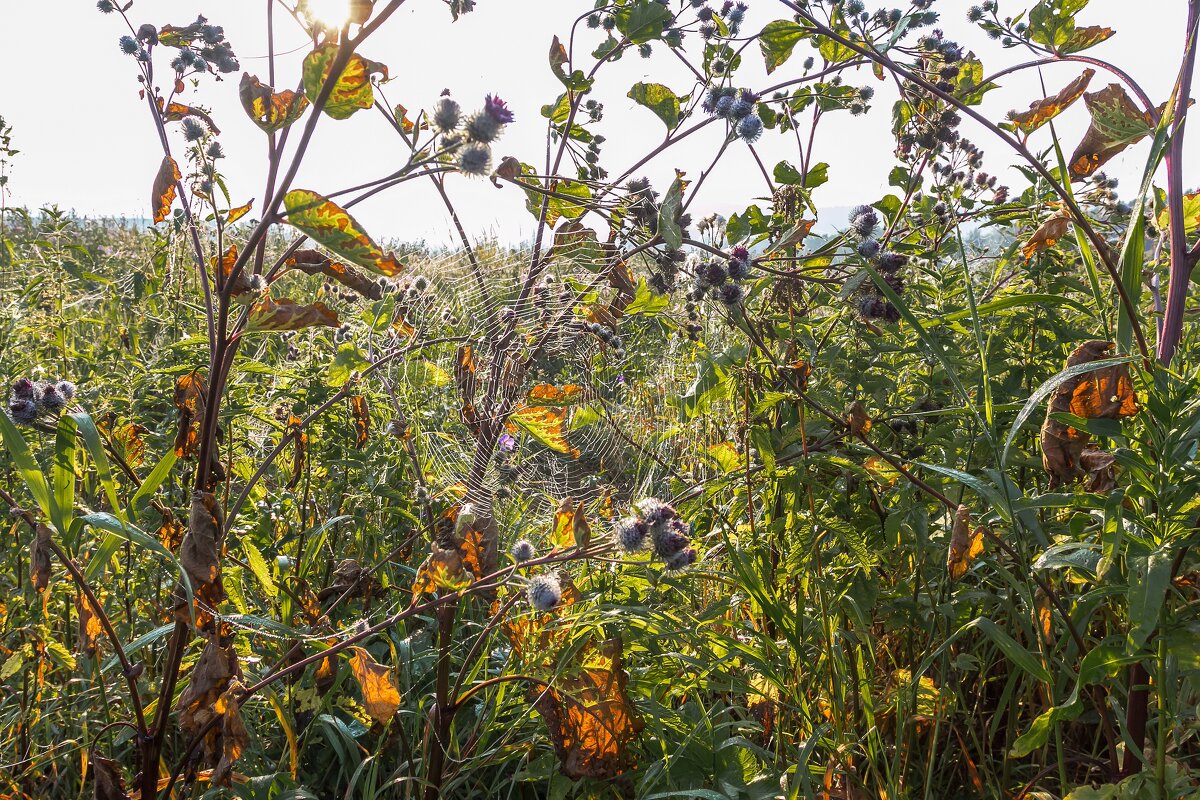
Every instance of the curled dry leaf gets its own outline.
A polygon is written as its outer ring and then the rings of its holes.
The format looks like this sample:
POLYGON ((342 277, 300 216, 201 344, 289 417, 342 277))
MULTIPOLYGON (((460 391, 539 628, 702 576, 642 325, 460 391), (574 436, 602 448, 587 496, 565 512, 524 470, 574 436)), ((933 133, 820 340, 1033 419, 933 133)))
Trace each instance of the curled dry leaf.
POLYGON ((1070 231, 1071 219, 1070 214, 1066 209, 1062 209, 1046 219, 1024 244, 1022 248, 1023 257, 1027 261, 1037 253, 1048 249, 1065 236, 1070 231))
POLYGON ((380 588, 371 570, 363 567, 354 559, 343 559, 335 568, 332 575, 332 582, 317 595, 317 600, 323 602, 329 599, 336 599, 344 595, 348 598, 366 598, 371 596, 380 588))
POLYGON ((169 509, 163 508, 162 513, 162 521, 158 533, 159 538, 164 547, 174 553, 178 550, 182 542, 185 532, 184 526, 169 509))
POLYGON ((228 686, 215 703, 213 710, 220 718, 220 747, 219 756, 210 778, 213 785, 228 787, 231 783, 233 766, 249 743, 249 735, 240 713, 238 697, 244 689, 239 682, 235 679, 230 681, 228 686))
POLYGON ((430 555, 418 570, 414 580, 413 589, 414 600, 422 594, 435 592, 440 589, 456 591, 469 585, 474 576, 464 568, 464 558, 457 548, 441 548, 435 544, 430 555))
POLYGON ((628 677, 622 666, 622 641, 614 638, 588 648, 581 656, 582 664, 578 673, 557 678, 551 687, 529 687, 528 696, 545 721, 564 775, 570 778, 612 779, 620 776, 634 765, 629 747, 644 726, 630 702, 627 690, 628 677))
POLYGON ((872 422, 861 402, 855 400, 847 408, 845 416, 845 421, 852 435, 865 437, 870 431, 872 426, 872 422))
POLYGON ((253 209, 254 200, 252 199, 243 205, 233 208, 228 211, 224 220, 224 224, 230 225, 239 220, 253 209))
POLYGON ((1116 487, 1116 464, 1115 457, 1109 452, 1090 444, 1080 454, 1079 463, 1086 479, 1085 488, 1089 492, 1108 494, 1116 487))
POLYGON ((346 210, 327 198, 309 190, 297 189, 287 193, 284 198, 284 204, 287 214, 286 221, 314 240, 355 264, 388 277, 399 275, 405 268, 392 253, 385 253, 346 210))
POLYGON ((44 592, 48 587, 51 575, 51 544, 53 532, 49 527, 43 524, 37 524, 35 535, 30 548, 30 568, 31 582, 38 593, 44 592))
POLYGON ((79 631, 78 646, 81 653, 90 657, 95 655, 103 628, 99 616, 86 596, 81 593, 76 596, 76 605, 79 631))
POLYGON ((296 303, 288 298, 273 299, 268 297, 251 307, 247 329, 251 331, 293 331, 316 326, 339 327, 341 323, 336 313, 323 303, 319 302, 308 305, 296 303))
MULTIPOLYGON (((1091 435, 1052 418, 1054 414, 1066 413, 1087 419, 1105 419, 1118 420, 1136 414, 1138 407, 1127 364, 1122 363, 1077 375, 1059 384, 1051 396, 1040 434, 1044 470, 1050 475, 1050 488, 1072 483, 1084 476, 1087 469, 1081 462, 1081 457, 1091 435)), ((1089 363, 1109 356, 1115 347, 1112 342, 1093 340, 1080 345, 1066 360, 1066 368, 1089 363)), ((1104 468, 1099 457, 1090 457, 1090 462, 1102 472, 1104 468)))
POLYGON ((1009 116, 1011 127, 1026 134, 1031 132, 1055 117, 1081 97, 1095 74, 1095 70, 1089 68, 1055 95, 1031 103, 1028 110, 1024 112, 1011 112, 1009 116))
POLYGON ((554 527, 551 536, 551 542, 553 547, 560 550, 575 547, 586 548, 590 540, 590 526, 587 520, 583 500, 575 503, 570 496, 561 501, 555 513, 554 527))
POLYGON ((202 120, 214 135, 220 135, 220 130, 212 119, 210 115, 202 110, 188 105, 172 101, 163 108, 163 102, 160 97, 158 102, 164 121, 180 121, 187 117, 191 116, 202 120))
MULTIPOLYGON (((218 269, 223 280, 227 282, 237 261, 239 252, 237 244, 231 244, 225 253, 219 259, 215 258, 211 259, 210 263, 213 268, 218 269)), ((238 275, 234 284, 229 290, 230 296, 237 296, 252 291, 251 281, 244 268, 238 275)))
POLYGON ((186 457, 195 455, 199 447, 199 435, 206 402, 207 386, 204 378, 196 369, 176 379, 174 394, 174 402, 178 415, 178 427, 174 447, 177 457, 186 457))
POLYGON ((401 700, 399 691, 395 684, 391 668, 375 662, 367 651, 360 647, 351 647, 351 669, 361 689, 365 708, 369 716, 377 723, 384 724, 393 718, 400 705, 401 700))
POLYGON ((89 758, 93 774, 93 800, 129 800, 120 766, 116 761, 101 755, 93 749, 89 758))
MULTIPOLYGON (((223 553, 225 533, 224 526, 224 512, 219 502, 212 493, 198 491, 193 493, 189 517, 189 524, 180 549, 180 562, 190 582, 195 600, 195 614, 198 628, 206 629, 212 621, 211 613, 207 609, 215 608, 226 596, 222 580, 220 560, 223 553)), ((182 619, 187 620, 186 593, 181 585, 176 591, 176 610, 182 619)))
POLYGON ((369 409, 365 396, 360 395, 354 395, 349 398, 355 432, 355 447, 359 449, 366 445, 370 438, 371 421, 369 409))
POLYGON ((209 633, 207 642, 191 671, 188 684, 180 694, 177 706, 180 726, 189 736, 197 736, 207 729, 202 741, 206 760, 211 764, 220 765, 227 759, 226 740, 227 730, 234 736, 229 753, 234 759, 244 745, 244 728, 240 728, 240 720, 233 724, 228 718, 229 714, 237 714, 237 702, 228 702, 231 689, 237 686, 235 679, 241 674, 234 648, 230 629, 226 623, 220 631, 214 630, 209 633), (209 728, 209 724, 216 721, 220 723, 209 728))
POLYGON ((276 93, 273 88, 262 83, 259 78, 243 72, 239 88, 239 94, 242 105, 247 114, 256 125, 266 133, 273 133, 292 124, 302 116, 309 103, 308 98, 302 94, 289 90, 276 93))
POLYGON ((960 504, 955 513, 947 556, 947 570, 951 579, 957 580, 963 577, 973 562, 983 551, 983 543, 984 531, 982 527, 971 528, 971 515, 969 507, 960 504))
POLYGON ((163 222, 167 217, 177 194, 176 185, 181 180, 182 176, 177 163, 169 156, 164 156, 153 183, 151 200, 152 218, 155 224, 163 222))
POLYGON ((1091 123, 1082 140, 1071 156, 1069 170, 1073 178, 1084 178, 1091 175, 1110 159, 1152 132, 1157 119, 1148 112, 1142 112, 1120 84, 1112 83, 1100 91, 1084 94, 1084 100, 1091 114, 1091 123))
POLYGON ((319 251, 312 249, 299 249, 285 261, 285 265, 311 275, 321 274, 331 278, 361 295, 372 300, 380 300, 383 296, 383 288, 375 281, 346 265, 333 261, 319 251))

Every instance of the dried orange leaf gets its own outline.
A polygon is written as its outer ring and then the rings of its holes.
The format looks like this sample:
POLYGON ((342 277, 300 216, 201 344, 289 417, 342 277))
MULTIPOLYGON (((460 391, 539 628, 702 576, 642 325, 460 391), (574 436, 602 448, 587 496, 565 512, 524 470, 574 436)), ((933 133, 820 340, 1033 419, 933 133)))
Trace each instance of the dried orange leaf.
MULTIPOLYGON (((204 628, 212 618, 210 609, 214 608, 227 596, 222 582, 220 561, 223 554, 225 537, 223 508, 212 493, 198 491, 193 493, 190 510, 188 529, 181 544, 179 560, 190 582, 195 602, 195 612, 198 626, 204 628)), ((182 585, 176 589, 176 607, 182 618, 187 619, 186 593, 182 585)))
POLYGON ((391 720, 400 706, 401 698, 394 681, 391 668, 375 662, 367 651, 360 647, 352 647, 351 666, 354 675, 360 686, 368 715, 377 723, 384 724, 391 720))
POLYGON ((178 427, 174 448, 177 456, 184 457, 195 455, 199 446, 199 432, 205 408, 207 388, 205 379, 195 369, 175 380, 174 402, 178 415, 178 427))
POLYGON ((1086 477, 1085 489, 1089 492, 1108 494, 1116 487, 1116 460, 1112 454, 1092 445, 1088 445, 1079 456, 1079 464, 1086 477))
POLYGON ((136 422, 115 429, 111 435, 112 442, 118 449, 127 465, 131 467, 136 467, 142 464, 144 459, 145 445, 140 436, 149 430, 136 422))
POLYGON ((120 766, 117 762, 101 755, 93 749, 90 755, 94 783, 93 800, 129 800, 120 766))
POLYGON ((1071 157, 1070 170, 1072 178, 1083 178, 1089 176, 1110 159, 1152 132, 1154 125, 1154 120, 1149 113, 1141 111, 1120 84, 1113 83, 1098 92, 1085 94, 1084 99, 1092 118, 1091 124, 1071 157))
POLYGON ((309 103, 308 98, 302 94, 289 90, 276 93, 273 88, 262 83, 258 78, 244 72, 239 87, 239 94, 242 105, 248 115, 255 124, 266 133, 273 133, 292 124, 302 116, 309 103))
POLYGON ((371 420, 368 405, 365 397, 361 395, 354 395, 349 398, 351 407, 356 438, 355 443, 355 448, 362 448, 369 440, 370 436, 371 420))
POLYGON ((1050 248, 1065 236, 1070 231, 1071 219, 1070 214, 1066 209, 1062 209, 1046 219, 1024 244, 1022 248, 1023 257, 1027 261, 1035 254, 1050 248))
POLYGON ((300 189, 288 192, 283 199, 288 222, 318 242, 353 263, 389 277, 400 274, 405 268, 392 253, 386 253, 364 232, 359 224, 347 211, 328 199, 312 191, 300 189))
POLYGON ((1055 117, 1081 97, 1095 74, 1095 70, 1088 68, 1078 77, 1055 95, 1031 103, 1028 110, 1024 112, 1011 112, 1009 118, 1011 125, 1007 126, 1027 134, 1031 132, 1055 117))
POLYGON ((866 436, 872 428, 872 422, 864 407, 860 401, 854 401, 848 406, 845 417, 845 421, 851 433, 857 436, 866 436))
POLYGON ((31 582, 38 593, 45 592, 48 587, 51 574, 51 559, 52 551, 51 546, 53 531, 48 526, 38 523, 30 550, 30 568, 31 582))
POLYGON ((538 384, 531 388, 527 395, 527 401, 529 405, 538 406, 562 406, 573 405, 583 400, 583 390, 581 386, 573 384, 568 384, 560 387, 549 384, 538 384))
POLYGON ((252 199, 243 205, 233 208, 228 211, 224 221, 226 225, 232 224, 239 220, 253 209, 254 200, 252 199))
POLYGON ((555 513, 554 527, 551 536, 552 546, 556 549, 567 549, 577 546, 586 547, 590 539, 590 526, 586 518, 583 500, 576 504, 570 496, 561 501, 555 513))
POLYGON ((569 443, 567 434, 568 428, 568 414, 566 409, 541 406, 528 406, 520 409, 511 415, 511 423, 523 429, 549 449, 577 459, 580 455, 580 450, 569 443))
POLYGON ((304 472, 309 442, 308 434, 304 429, 303 422, 300 418, 293 414, 288 417, 285 435, 290 438, 293 458, 292 463, 292 472, 287 487, 292 490, 297 486, 304 472))
POLYGON ((435 592, 440 589, 456 591, 469 585, 473 578, 472 574, 465 570, 463 555, 456 549, 443 549, 435 546, 428 559, 420 567, 414 580, 413 589, 414 599, 423 594, 435 592))
POLYGON ((343 264, 333 261, 319 251, 311 249, 300 249, 285 261, 285 266, 297 269, 310 275, 321 274, 328 276, 369 299, 378 300, 383 297, 383 289, 377 282, 343 264))
POLYGON ((220 130, 210 116, 202 110, 187 105, 172 101, 163 108, 162 101, 160 97, 159 106, 165 121, 179 121, 189 116, 196 117, 204 121, 214 135, 220 135, 220 130))
POLYGON ((983 539, 984 531, 982 527, 976 527, 973 531, 970 526, 971 518, 970 509, 964 505, 959 505, 955 514, 947 556, 947 569, 951 580, 957 580, 963 577, 973 562, 983 551, 983 539))
POLYGON ((157 224, 165 220, 176 197, 176 183, 181 180, 182 176, 177 163, 169 156, 164 156, 157 174, 153 182, 151 204, 153 222, 157 224))
POLYGON ((78 617, 79 639, 78 643, 81 652, 89 656, 95 656, 99 640, 103 630, 99 615, 86 596, 81 593, 76 596, 76 605, 78 617))
POLYGON ((247 329, 251 331, 293 331, 316 326, 339 327, 340 321, 336 313, 324 304, 319 302, 309 305, 298 304, 288 298, 273 299, 268 297, 253 306, 250 312, 247 329))

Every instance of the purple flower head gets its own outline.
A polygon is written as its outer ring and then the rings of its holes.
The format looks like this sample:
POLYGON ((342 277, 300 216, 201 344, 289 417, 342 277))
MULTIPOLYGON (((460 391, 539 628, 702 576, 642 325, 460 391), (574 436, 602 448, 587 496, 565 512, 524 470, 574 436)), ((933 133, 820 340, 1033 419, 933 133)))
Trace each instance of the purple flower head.
POLYGON ((488 95, 485 99, 484 109, 487 114, 500 124, 506 124, 510 123, 515 119, 512 111, 508 109, 505 102, 497 96, 492 95, 488 95))
POLYGON ((12 386, 12 393, 16 398, 32 399, 35 395, 35 385, 29 378, 21 378, 14 382, 12 386))
POLYGON ((515 438, 508 433, 504 433, 499 437, 498 444, 499 450, 502 452, 512 452, 516 450, 517 446, 517 442, 515 438))

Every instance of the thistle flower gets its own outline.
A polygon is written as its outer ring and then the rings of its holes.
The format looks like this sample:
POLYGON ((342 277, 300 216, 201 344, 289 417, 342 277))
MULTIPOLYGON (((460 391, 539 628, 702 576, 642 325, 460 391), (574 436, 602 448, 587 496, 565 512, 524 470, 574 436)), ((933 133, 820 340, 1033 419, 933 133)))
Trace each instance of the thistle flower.
POLYGON ((902 254, 890 251, 885 251, 879 257, 878 265, 881 270, 887 272, 893 272, 903 267, 907 262, 907 257, 902 254))
POLYGON ((881 249, 878 241, 873 239, 865 239, 859 243, 857 250, 858 254, 866 259, 870 259, 877 255, 881 249))
POLYGON ((66 398, 60 393, 56 384, 52 383, 44 383, 40 386, 41 394, 40 403, 43 408, 52 412, 56 412, 62 409, 66 404, 66 398))
POLYGON ((30 399, 20 398, 12 398, 9 403, 8 413, 13 422, 20 424, 27 425, 31 424, 36 421, 39 415, 37 403, 30 399))
POLYGON ((187 141, 197 141, 204 137, 207 132, 206 128, 192 117, 184 117, 182 124, 184 136, 187 141))
POLYGON ((861 237, 868 237, 872 235, 879 223, 878 215, 872 207, 867 205, 860 205, 852 210, 849 217, 852 226, 861 237))
POLYGON ((703 266, 699 277, 706 285, 716 287, 723 285, 728 278, 728 274, 725 268, 720 264, 715 262, 711 262, 703 266))
POLYGON ((732 112, 735 102, 735 98, 731 95, 721 95, 713 106, 715 115, 728 119, 732 118, 732 112))
POLYGON ((764 125, 761 119, 757 116, 747 116, 738 123, 737 130, 737 135, 744 141, 749 144, 758 140, 762 134, 764 125))
POLYGON ((511 548, 510 553, 516 562, 525 562, 531 560, 537 555, 533 544, 526 539, 519 539, 511 548))
POLYGON ((621 549, 628 553, 640 551, 644 547, 647 533, 646 525, 635 517, 628 517, 619 521, 614 528, 614 536, 621 549))
POLYGON ((728 263, 727 270, 730 279, 737 281, 742 280, 748 277, 750 273, 750 265, 748 253, 744 252, 744 254, 739 256, 737 250, 745 251, 745 248, 736 248, 728 263))
POLYGON ((37 385, 27 378, 21 378, 14 382, 11 388, 12 396, 16 398, 34 400, 36 403, 37 393, 37 385))
POLYGON ((545 573, 532 578, 526 588, 527 597, 531 605, 536 609, 543 612, 551 610, 560 602, 562 594, 561 586, 557 577, 551 573, 545 573))
POLYGON ((671 530, 658 538, 655 543, 655 554, 664 559, 668 559, 686 548, 689 543, 688 537, 682 533, 676 530, 671 530))
POLYGON ((676 517, 677 513, 673 507, 655 498, 644 498, 636 504, 636 509, 647 524, 653 527, 667 522, 676 517))
POLYGON ((213 140, 215 141, 210 142, 205 151, 207 156, 212 159, 219 159, 225 157, 220 142, 213 140))
POLYGON ((515 117, 511 111, 507 107, 505 102, 498 97, 493 95, 487 95, 485 99, 484 112, 494 119, 498 123, 502 125, 512 123, 515 117))
POLYGON ((472 142, 464 146, 458 156, 458 169, 465 174, 483 176, 489 171, 491 163, 491 149, 486 143, 472 142))
POLYGON ((697 553, 694 548, 688 547, 667 558, 664 563, 667 569, 672 571, 681 570, 689 566, 695 562, 697 558, 697 553))
POLYGON ((98 0, 97 4, 97 8, 100 12, 105 14, 112 13, 117 9, 111 0, 98 0))
POLYGON ((731 307, 739 305, 742 301, 744 297, 744 290, 739 284, 733 283, 728 283, 718 289, 718 294, 721 301, 726 305, 731 307))
POLYGON ((461 108, 457 102, 450 98, 444 96, 439 98, 433 110, 432 121, 435 128, 442 133, 448 133, 456 129, 461 121, 461 108))
POLYGON ((754 104, 741 98, 739 98, 733 102, 729 112, 732 117, 739 120, 747 117, 754 111, 754 104))
POLYGON ((140 47, 137 41, 132 36, 126 35, 119 38, 119 46, 122 52, 128 55, 134 55, 139 51, 140 47))

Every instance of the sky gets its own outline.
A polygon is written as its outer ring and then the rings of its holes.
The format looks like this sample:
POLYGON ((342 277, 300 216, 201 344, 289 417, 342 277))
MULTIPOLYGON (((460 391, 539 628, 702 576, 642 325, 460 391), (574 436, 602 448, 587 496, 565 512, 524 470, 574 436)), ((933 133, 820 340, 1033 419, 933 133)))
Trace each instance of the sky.
MULTIPOLYGON (((13 128, 13 146, 21 151, 11 166, 9 203, 37 208, 51 203, 87 216, 149 217, 151 183, 162 156, 159 141, 138 92, 135 65, 116 45, 124 30, 119 16, 99 14, 92 0, 0 0, 0 30, 7 32, 0 57, 0 113, 13 128)), ((468 110, 480 106, 485 94, 499 94, 517 115, 494 151, 537 165, 545 159, 545 123, 539 108, 554 101, 562 88, 548 69, 547 51, 555 33, 566 42, 574 18, 592 6, 591 0, 478 0, 477 10, 453 24, 442 0, 409 0, 360 50, 364 56, 387 64, 392 79, 382 89, 388 104, 428 109, 445 88, 468 110)), ((817 131, 814 158, 830 163, 830 181, 815 192, 817 205, 830 209, 871 202, 885 194, 893 161, 890 128, 891 87, 864 69, 847 79, 878 91, 867 118, 828 114, 817 131)), ((1087 53, 1123 65, 1157 104, 1166 99, 1176 77, 1187 5, 1180 0, 1094 0, 1078 15, 1079 23, 1111 25, 1118 34, 1087 53)), ((616 175, 660 143, 666 129, 653 114, 624 96, 635 81, 660 82, 682 95, 694 88, 690 73, 662 47, 649 60, 630 54, 600 70, 595 97, 604 103, 605 166, 616 175)), ((347 121, 322 120, 294 186, 328 194, 396 170, 407 156, 393 132, 375 111, 360 111, 347 121)), ((239 107, 236 73, 219 82, 209 77, 179 100, 211 108, 227 158, 224 165, 235 205, 254 197, 259 209, 265 174, 265 138, 239 107)), ((223 27, 245 71, 267 78, 264 0, 136 0, 130 14, 135 23, 186 25, 201 13, 223 27)), ((376 238, 447 244, 455 239, 449 215, 428 181, 415 181, 388 191, 355 208, 354 214, 376 238)), ((453 175, 447 188, 470 235, 514 244, 528 239, 535 225, 515 187, 495 188, 489 181, 453 175)), ((746 147, 738 141, 705 180, 691 210, 698 214, 736 212, 766 193, 765 184, 746 147)), ((694 180, 709 167, 724 135, 714 124, 650 162, 641 172, 664 188, 678 167, 694 180)), ((966 23, 967 0, 940 0, 945 33, 979 54, 988 72, 1025 59, 1020 51, 1006 51, 966 23)), ((996 118, 1044 96, 1036 69, 1009 76, 987 98, 982 110, 996 118)), ((309 40, 287 14, 276 13, 279 89, 295 85, 309 40)), ((808 50, 801 44, 793 60, 768 78, 756 48, 748 49, 737 84, 756 89, 796 74, 808 50)), ((985 169, 1006 176, 1017 159, 1001 142, 967 122, 961 131, 985 150, 985 169)), ((1110 162, 1105 171, 1123 180, 1120 192, 1132 192, 1149 148, 1145 141, 1110 162)), ((757 147, 768 168, 781 159, 797 160, 794 140, 768 131, 757 147)), ((1082 101, 1055 122, 1069 154, 1088 124, 1082 101)), ((776 0, 751 0, 745 31, 789 15, 776 0)), ((1040 77, 1051 94, 1081 73, 1081 64, 1057 64, 1043 69, 1040 77)), ((1194 157, 1184 165, 1185 186, 1200 184, 1200 125, 1187 130, 1194 157)), ((589 53, 603 36, 579 26, 577 51, 589 53)), ((1013 14, 1027 4, 1002 0, 1002 10, 1013 14)), ((1109 82, 1102 72, 1092 80, 1092 92, 1109 82)), ((1039 148, 1050 144, 1044 128, 1033 140, 1039 148)))

